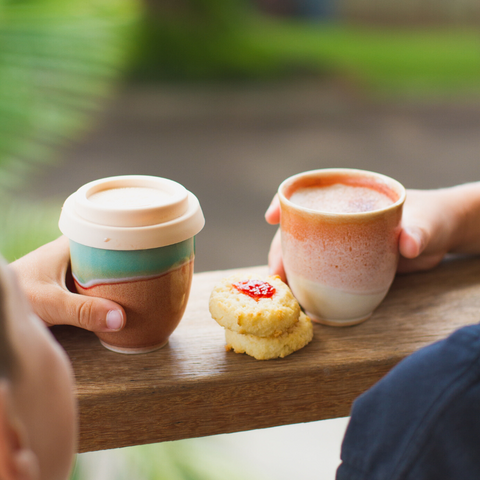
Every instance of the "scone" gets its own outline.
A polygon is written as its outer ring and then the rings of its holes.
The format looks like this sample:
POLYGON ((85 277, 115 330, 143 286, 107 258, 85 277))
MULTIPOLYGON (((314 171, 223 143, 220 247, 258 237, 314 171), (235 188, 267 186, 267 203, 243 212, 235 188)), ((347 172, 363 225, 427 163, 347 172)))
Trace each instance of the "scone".
POLYGON ((262 337, 280 336, 297 323, 300 313, 300 307, 288 286, 277 276, 266 276, 238 274, 223 279, 213 290, 210 297, 209 307, 212 318, 223 327, 239 334, 247 334, 262 337))
POLYGON ((229 350, 233 349, 236 353, 245 353, 259 360, 266 360, 280 357, 280 359, 302 348, 312 340, 313 336, 313 327, 310 318, 301 312, 298 322, 281 335, 274 337, 260 337, 248 334, 242 334, 226 329, 225 330, 225 335, 227 343, 226 349, 229 350))
POLYGON ((212 291, 209 305, 212 316, 221 326, 225 327, 226 349, 239 353, 245 353, 259 360, 265 360, 284 357, 302 348, 313 339, 313 327, 310 319, 301 310, 289 287, 277 276, 266 276, 238 274, 223 279, 212 291))

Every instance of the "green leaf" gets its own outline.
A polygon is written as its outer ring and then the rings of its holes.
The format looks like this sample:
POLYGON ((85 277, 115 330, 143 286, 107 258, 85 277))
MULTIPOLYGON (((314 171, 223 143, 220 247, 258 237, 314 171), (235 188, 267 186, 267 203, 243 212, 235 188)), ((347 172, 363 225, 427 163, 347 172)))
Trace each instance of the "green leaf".
POLYGON ((114 83, 128 63, 133 50, 136 28, 141 10, 138 0, 68 0, 37 0, 5 1, 0 6, 0 190, 21 185, 31 166, 52 162, 56 148, 67 141, 73 140, 87 128, 91 114, 98 110, 114 90, 114 83))

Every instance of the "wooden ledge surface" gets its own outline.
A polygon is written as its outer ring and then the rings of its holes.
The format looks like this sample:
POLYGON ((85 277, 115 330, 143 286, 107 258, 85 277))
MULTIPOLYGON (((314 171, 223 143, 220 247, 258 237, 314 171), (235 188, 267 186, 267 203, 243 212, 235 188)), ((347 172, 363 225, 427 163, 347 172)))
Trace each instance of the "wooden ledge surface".
POLYGON ((233 432, 344 416, 348 416, 353 400, 390 370, 400 360, 423 346, 446 336, 457 328, 480 321, 480 257, 446 261, 431 271, 397 277, 387 297, 371 318, 361 325, 342 328, 314 325, 314 340, 303 349, 283 359, 258 361, 248 356, 225 351, 224 331, 211 317, 208 310, 208 300, 214 284, 225 276, 240 272, 266 272, 266 266, 195 274, 188 306, 184 318, 166 346, 156 352, 140 355, 124 355, 111 352, 102 347, 94 334, 74 327, 54 327, 53 332, 70 357, 76 377, 76 394, 79 404, 80 426, 80 452, 233 432))

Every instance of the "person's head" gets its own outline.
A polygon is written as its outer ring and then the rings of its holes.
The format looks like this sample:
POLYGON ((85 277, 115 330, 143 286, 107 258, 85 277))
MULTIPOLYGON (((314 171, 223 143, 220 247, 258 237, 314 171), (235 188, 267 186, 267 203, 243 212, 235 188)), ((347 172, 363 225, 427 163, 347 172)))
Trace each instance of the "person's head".
POLYGON ((69 475, 76 447, 77 427, 76 408, 73 392, 73 376, 69 362, 65 354, 48 330, 33 312, 21 291, 11 270, 0 256, 0 480, 66 480, 69 475))

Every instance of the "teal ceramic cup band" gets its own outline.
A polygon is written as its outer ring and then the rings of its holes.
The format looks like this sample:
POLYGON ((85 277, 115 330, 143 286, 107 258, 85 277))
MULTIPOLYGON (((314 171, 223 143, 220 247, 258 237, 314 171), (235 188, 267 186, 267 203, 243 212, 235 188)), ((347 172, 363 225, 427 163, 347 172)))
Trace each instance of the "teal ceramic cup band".
POLYGON ((195 238, 193 237, 184 241, 163 247, 139 250, 108 250, 85 246, 70 240, 70 248, 72 268, 72 272, 76 282, 85 289, 101 284, 112 284, 158 277, 178 268, 194 259, 195 251, 195 238))

